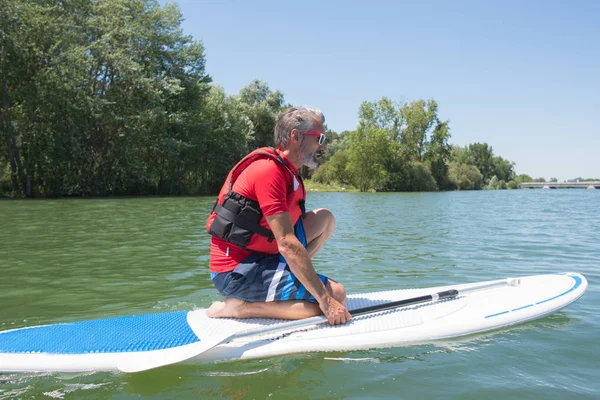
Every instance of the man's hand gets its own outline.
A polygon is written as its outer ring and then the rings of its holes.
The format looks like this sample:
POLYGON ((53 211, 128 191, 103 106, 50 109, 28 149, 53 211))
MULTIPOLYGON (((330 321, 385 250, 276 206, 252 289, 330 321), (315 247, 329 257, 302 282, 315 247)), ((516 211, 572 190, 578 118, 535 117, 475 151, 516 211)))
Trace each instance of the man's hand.
POLYGON ((328 296, 326 300, 319 304, 320 307, 323 313, 327 318, 330 325, 335 325, 344 324, 350 320, 351 316, 347 309, 341 303, 336 300, 331 296, 328 296))

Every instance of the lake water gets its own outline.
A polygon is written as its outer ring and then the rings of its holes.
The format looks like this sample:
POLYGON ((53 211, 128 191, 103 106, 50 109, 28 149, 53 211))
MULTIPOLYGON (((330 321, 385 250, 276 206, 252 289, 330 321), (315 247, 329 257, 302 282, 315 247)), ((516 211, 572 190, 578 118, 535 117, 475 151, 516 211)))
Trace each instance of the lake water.
MULTIPOLYGON (((337 217, 336 233, 314 261, 318 271, 342 282, 349 292, 424 287, 545 273, 575 271, 586 276, 590 284, 585 296, 559 313, 520 326, 443 343, 365 351, 303 354, 247 361, 176 365, 136 374, 102 373, 64 374, 0 374, 0 399, 139 399, 228 399, 339 399, 343 398, 436 399, 600 399, 600 292, 597 285, 600 277, 600 190, 520 190, 405 194, 309 193, 308 208, 328 207, 337 217)), ((54 323, 205 307, 220 298, 210 281, 208 269, 208 236, 203 225, 215 198, 127 198, 123 199, 0 201, 0 330, 54 323)))

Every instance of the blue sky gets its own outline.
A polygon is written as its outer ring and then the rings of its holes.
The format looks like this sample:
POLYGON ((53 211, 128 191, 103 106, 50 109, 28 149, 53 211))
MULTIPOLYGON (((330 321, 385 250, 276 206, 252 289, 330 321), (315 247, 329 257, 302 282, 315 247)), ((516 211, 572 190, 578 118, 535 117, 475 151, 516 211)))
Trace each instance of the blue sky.
POLYGON ((600 1, 512 1, 314 1, 292 2, 278 1, 178 0, 184 18, 183 31, 204 43, 207 61, 207 73, 231 95, 255 78, 284 93, 287 102, 320 108, 324 113, 329 127, 337 132, 356 129, 358 107, 362 101, 374 101, 386 96, 397 102, 433 98, 439 103, 441 119, 450 120, 452 144, 465 145, 475 142, 486 142, 493 147, 494 153, 516 163, 516 172, 538 177, 568 179, 580 176, 600 179, 600 1))

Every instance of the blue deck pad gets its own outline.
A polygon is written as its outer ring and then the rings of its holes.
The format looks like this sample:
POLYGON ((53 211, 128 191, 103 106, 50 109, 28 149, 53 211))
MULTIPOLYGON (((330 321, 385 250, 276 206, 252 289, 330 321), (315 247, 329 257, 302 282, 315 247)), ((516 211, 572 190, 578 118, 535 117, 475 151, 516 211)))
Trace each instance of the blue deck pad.
POLYGON ((0 353, 31 353, 72 354, 138 352, 171 348, 198 342, 199 338, 195 335, 189 326, 186 318, 188 311, 173 312, 134 316, 130 316, 43 326, 34 328, 22 329, 4 333, 0 332, 0 353))

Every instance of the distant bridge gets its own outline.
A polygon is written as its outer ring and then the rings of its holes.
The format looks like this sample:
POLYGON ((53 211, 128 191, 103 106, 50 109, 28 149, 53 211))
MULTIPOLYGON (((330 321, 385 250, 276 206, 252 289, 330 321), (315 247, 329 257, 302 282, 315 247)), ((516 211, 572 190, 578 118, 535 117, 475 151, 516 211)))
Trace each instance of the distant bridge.
POLYGON ((528 182, 520 184, 521 188, 532 189, 600 189, 600 181, 595 181, 593 182, 528 182))

